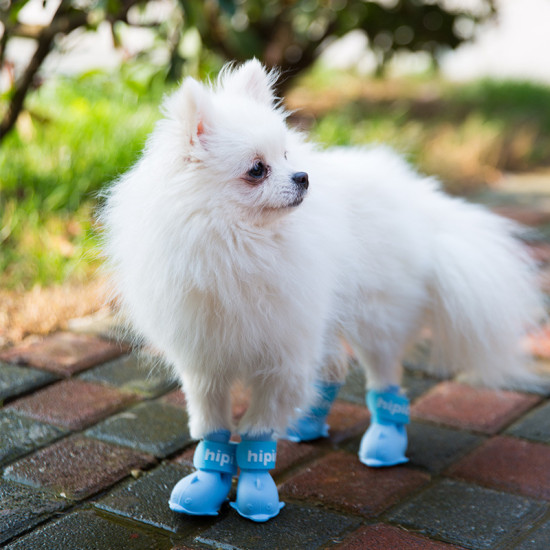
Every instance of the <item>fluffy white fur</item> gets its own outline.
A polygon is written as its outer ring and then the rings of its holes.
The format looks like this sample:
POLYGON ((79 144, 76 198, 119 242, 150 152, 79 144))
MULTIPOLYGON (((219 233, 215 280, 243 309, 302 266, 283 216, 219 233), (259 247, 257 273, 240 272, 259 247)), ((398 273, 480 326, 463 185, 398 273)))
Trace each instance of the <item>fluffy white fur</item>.
POLYGON ((519 340, 535 324, 542 309, 532 262, 515 236, 516 226, 478 207, 444 195, 434 180, 418 175, 398 156, 387 148, 317 150, 286 125, 284 111, 276 105, 272 90, 275 77, 254 60, 236 68, 225 68, 215 86, 205 86, 189 78, 164 104, 164 114, 150 138, 140 161, 111 188, 102 216, 105 232, 105 249, 124 310, 139 334, 163 353, 181 378, 188 401, 191 432, 196 439, 215 429, 231 428, 229 387, 239 378, 252 388, 252 404, 238 427, 241 432, 283 431, 297 408, 312 402, 314 378, 341 379, 345 373, 344 337, 365 369, 370 387, 379 388, 400 383, 400 361, 426 319, 433 320, 436 369, 445 373, 467 372, 486 384, 528 386, 537 382, 527 369, 519 340), (270 168, 267 178, 253 184, 247 174, 258 159, 270 168), (310 187, 305 195, 291 178, 294 172, 308 172, 310 187))

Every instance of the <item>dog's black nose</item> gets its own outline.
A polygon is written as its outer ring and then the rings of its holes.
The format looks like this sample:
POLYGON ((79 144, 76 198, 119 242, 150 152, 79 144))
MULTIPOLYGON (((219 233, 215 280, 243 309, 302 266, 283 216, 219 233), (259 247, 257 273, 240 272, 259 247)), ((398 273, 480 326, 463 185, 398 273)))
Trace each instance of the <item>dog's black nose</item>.
POLYGON ((293 182, 302 187, 305 189, 307 189, 309 185, 308 174, 305 172, 298 172, 294 174, 293 174, 292 178, 293 182))

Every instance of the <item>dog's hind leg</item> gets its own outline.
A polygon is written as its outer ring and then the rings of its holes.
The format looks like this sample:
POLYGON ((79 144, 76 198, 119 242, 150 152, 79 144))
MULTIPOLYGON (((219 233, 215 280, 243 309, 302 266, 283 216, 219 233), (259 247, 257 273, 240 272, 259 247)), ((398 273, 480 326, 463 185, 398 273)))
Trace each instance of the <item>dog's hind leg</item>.
POLYGON ((351 344, 357 359, 366 372, 367 384, 366 403, 371 414, 371 423, 362 439, 359 452, 360 461, 371 467, 391 466, 409 461, 405 455, 407 444, 406 425, 409 421, 409 400, 400 388, 402 375, 401 361, 405 351, 418 330, 421 316, 413 309, 407 320, 406 311, 393 311, 388 315, 386 324, 381 318, 375 319, 373 315, 368 323, 361 327, 365 339, 351 338, 351 344))
POLYGON ((285 438, 293 442, 310 441, 329 436, 329 426, 326 421, 333 403, 337 396, 338 392, 344 381, 348 368, 347 354, 342 341, 338 334, 334 331, 331 335, 325 339, 325 351, 321 367, 319 370, 318 377, 314 385, 316 393, 315 400, 307 410, 299 411, 300 416, 287 430, 285 438))
POLYGON ((407 444, 407 438, 406 425, 409 421, 409 401, 400 389, 401 369, 396 358, 392 358, 393 364, 388 362, 389 356, 377 356, 371 353, 367 354, 363 349, 355 347, 355 352, 359 361, 366 367, 368 384, 369 388, 366 394, 366 403, 371 414, 371 424, 362 438, 359 453, 360 461, 369 466, 374 467, 391 466, 409 461, 405 455, 407 444))

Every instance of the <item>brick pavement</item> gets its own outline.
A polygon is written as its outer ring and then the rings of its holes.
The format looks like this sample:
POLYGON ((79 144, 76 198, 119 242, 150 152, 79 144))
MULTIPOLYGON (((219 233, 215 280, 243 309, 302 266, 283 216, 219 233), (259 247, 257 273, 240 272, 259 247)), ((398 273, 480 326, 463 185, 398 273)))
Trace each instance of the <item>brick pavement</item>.
MULTIPOLYGON (((369 469, 359 463, 356 453, 361 435, 370 421, 364 402, 364 378, 352 361, 350 374, 330 416, 330 438, 306 444, 280 442, 275 478, 286 506, 278 517, 263 525, 244 520, 225 504, 216 518, 195 518, 172 513, 166 504, 173 483, 191 470, 194 444, 188 435, 184 396, 154 358, 133 352, 97 335, 65 332, 0 352, 0 544, 9 549, 96 549, 100 550, 137 549, 176 550, 207 548, 240 549, 454 549, 550 549, 550 394, 476 389, 456 381, 438 380, 427 374, 425 344, 406 360, 405 383, 413 403, 413 420, 409 428, 409 464, 386 469, 369 469)), ((541 368, 549 373, 550 329, 530 342, 541 368)), ((533 247, 540 261, 550 265, 550 248, 542 241, 533 247)), ((246 401, 246 391, 236 391, 234 415, 242 415, 246 401)), ((547 217, 534 215, 531 220, 547 222, 547 217)))
MULTIPOLYGON (((188 548, 306 548, 501 549, 550 547, 550 396, 472 388, 462 383, 436 380, 425 373, 419 360, 409 360, 404 380, 413 401, 413 421, 409 428, 411 464, 385 469, 367 469, 356 458, 357 444, 370 419, 362 403, 364 378, 352 361, 348 379, 330 416, 330 438, 304 445, 281 441, 275 477, 287 506, 269 524, 258 525, 242 519, 225 505, 218 518, 191 518, 170 512, 166 503, 173 484, 191 470, 194 443, 188 436, 184 397, 166 373, 145 356, 137 356, 96 336, 73 339, 71 334, 56 335, 32 344, 32 355, 14 348, 0 354, 0 386, 4 400, 0 409, 0 464, 3 468, 0 484, 0 540, 9 548, 183 549, 188 548), (63 354, 52 353, 52 339, 63 342, 63 354), (93 345, 94 341, 109 354, 98 354, 93 345), (49 360, 39 360, 41 345, 49 360)), ((241 414, 246 399, 242 390, 236 394, 235 415, 241 414)))

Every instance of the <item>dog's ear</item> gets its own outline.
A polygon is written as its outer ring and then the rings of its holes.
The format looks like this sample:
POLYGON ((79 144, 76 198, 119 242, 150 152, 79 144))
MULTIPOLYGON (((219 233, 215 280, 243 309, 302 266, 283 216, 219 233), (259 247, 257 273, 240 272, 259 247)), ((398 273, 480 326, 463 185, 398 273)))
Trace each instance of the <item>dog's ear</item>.
POLYGON ((165 100, 163 104, 162 110, 166 117, 170 119, 175 120, 183 131, 183 135, 185 142, 191 146, 199 144, 201 137, 205 132, 209 124, 209 119, 211 111, 210 91, 204 86, 191 77, 187 77, 178 90, 165 100))
POLYGON ((258 60, 254 58, 246 62, 236 69, 225 68, 220 75, 220 83, 222 88, 226 91, 238 94, 245 94, 259 102, 265 103, 271 106, 276 98, 273 89, 278 77, 278 72, 274 70, 267 71, 258 60))

